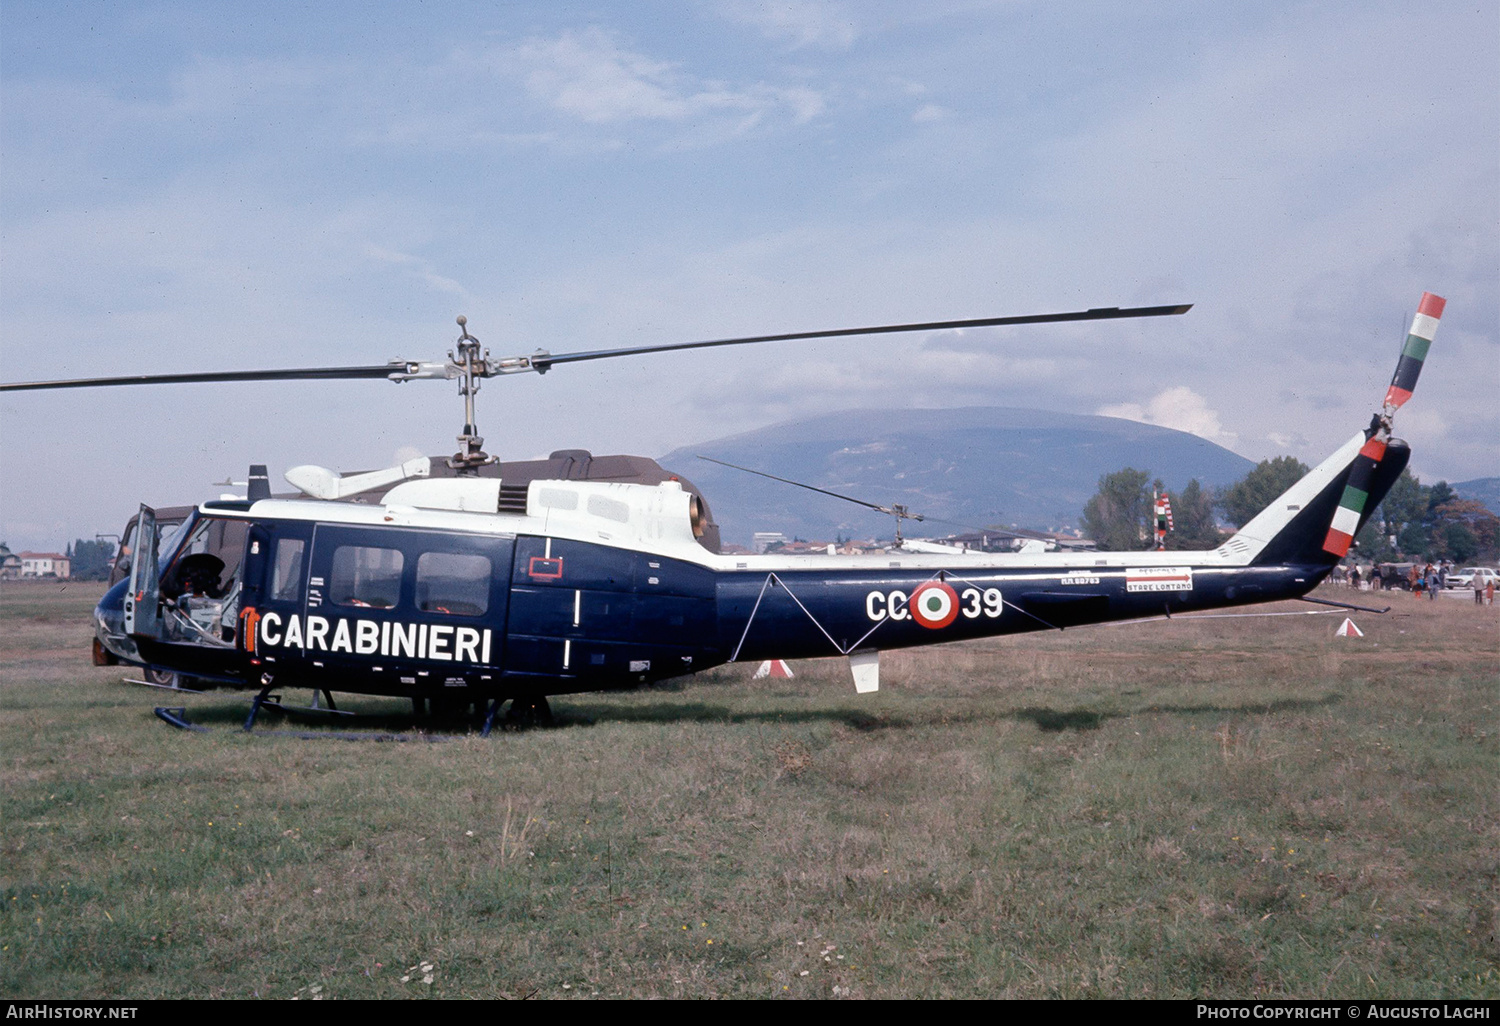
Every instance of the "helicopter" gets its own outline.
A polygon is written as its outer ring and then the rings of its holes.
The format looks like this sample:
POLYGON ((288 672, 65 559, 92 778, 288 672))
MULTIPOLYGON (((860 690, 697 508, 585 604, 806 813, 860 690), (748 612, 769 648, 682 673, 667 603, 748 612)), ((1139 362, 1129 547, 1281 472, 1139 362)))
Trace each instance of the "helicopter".
MULTIPOLYGON (((876 555, 721 554, 705 499, 677 476, 636 466, 638 480, 550 472, 515 475, 483 450, 473 409, 480 379, 638 353, 873 334, 1178 315, 1190 306, 1174 305, 816 331, 571 353, 491 358, 459 317, 460 338, 446 361, 267 371, 235 371, 3 384, 0 391, 161 383, 339 378, 458 379, 466 410, 458 451, 443 461, 422 457, 395 467, 348 475, 309 465, 286 471, 297 497, 272 497, 264 466, 252 467, 246 497, 203 501, 163 538, 156 510, 141 505, 127 571, 95 608, 95 662, 126 663, 257 691, 244 729, 276 688, 302 687, 332 698, 332 692, 411 698, 415 705, 482 710, 486 734, 507 701, 512 723, 548 719, 550 696, 637 687, 728 663, 836 656, 847 658, 856 693, 877 692, 881 650, 1295 599, 1346 606, 1308 596, 1340 560, 1409 461, 1410 447, 1391 433, 1395 412, 1411 397, 1446 301, 1424 292, 1385 398, 1369 423, 1215 550, 1172 551, 966 553, 898 548, 876 555)), ((553 460, 580 462, 586 454, 564 451, 553 460)))

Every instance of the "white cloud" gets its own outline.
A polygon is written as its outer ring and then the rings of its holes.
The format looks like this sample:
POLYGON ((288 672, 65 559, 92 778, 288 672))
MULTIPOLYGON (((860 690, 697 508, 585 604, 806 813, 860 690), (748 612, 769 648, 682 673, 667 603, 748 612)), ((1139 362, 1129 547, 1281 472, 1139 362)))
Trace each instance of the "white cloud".
POLYGON ((849 49, 860 35, 852 9, 847 4, 798 0, 762 0, 757 3, 732 2, 721 5, 722 14, 729 19, 755 28, 771 39, 788 42, 793 48, 818 47, 829 49, 849 49))
POLYGON ((566 31, 554 39, 532 38, 511 51, 506 60, 522 73, 528 93, 545 104, 587 123, 600 124, 647 120, 680 122, 715 117, 731 117, 748 128, 778 113, 789 114, 792 121, 800 124, 822 113, 823 101, 817 92, 803 87, 785 88, 759 83, 738 88, 686 74, 674 63, 659 61, 623 47, 613 35, 595 26, 578 31, 566 31))
POLYGON ((1185 386, 1178 386, 1161 391, 1144 404, 1126 403, 1101 407, 1097 411, 1098 415, 1116 417, 1187 432, 1230 448, 1237 440, 1237 434, 1224 431, 1217 413, 1209 407, 1204 397, 1185 386))
POLYGON ((419 280, 435 291, 455 296, 465 301, 472 298, 468 290, 455 279, 437 273, 430 263, 417 257, 372 244, 366 247, 366 255, 377 261, 407 268, 419 280))

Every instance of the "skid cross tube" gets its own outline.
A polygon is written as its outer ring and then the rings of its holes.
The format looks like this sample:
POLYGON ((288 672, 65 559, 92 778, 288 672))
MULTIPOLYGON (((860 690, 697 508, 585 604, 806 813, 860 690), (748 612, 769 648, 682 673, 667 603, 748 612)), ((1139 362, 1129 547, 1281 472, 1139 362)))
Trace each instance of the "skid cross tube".
POLYGON ((487 738, 491 731, 498 712, 507 699, 501 697, 493 700, 488 709, 481 732, 481 736, 487 738))
POLYGON ((251 708, 243 727, 243 731, 247 733, 251 732, 256 718, 261 708, 274 686, 274 680, 267 680, 264 686, 253 701, 251 708))

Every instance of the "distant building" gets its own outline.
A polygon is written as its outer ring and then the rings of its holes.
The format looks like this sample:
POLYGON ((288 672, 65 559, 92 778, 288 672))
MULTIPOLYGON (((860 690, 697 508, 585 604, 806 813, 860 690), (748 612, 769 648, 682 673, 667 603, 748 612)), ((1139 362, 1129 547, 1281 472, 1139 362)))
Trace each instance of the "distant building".
POLYGON ((984 530, 949 537, 940 541, 969 551, 990 552, 1018 552, 1030 542, 1040 543, 1044 551, 1055 550, 1058 546, 1054 537, 1047 533, 1021 528, 1007 529, 992 527, 984 530))
POLYGON ((755 553, 765 553, 769 547, 786 542, 786 536, 781 532, 756 532, 753 537, 753 549, 755 553))
POLYGON ((24 551, 19 554, 20 568, 19 576, 23 578, 36 577, 45 577, 68 578, 70 574, 70 559, 62 554, 24 551))
POLYGON ((782 542, 776 551, 782 554, 791 555, 830 555, 835 554, 837 547, 836 543, 814 541, 810 542, 793 540, 789 542, 782 542))

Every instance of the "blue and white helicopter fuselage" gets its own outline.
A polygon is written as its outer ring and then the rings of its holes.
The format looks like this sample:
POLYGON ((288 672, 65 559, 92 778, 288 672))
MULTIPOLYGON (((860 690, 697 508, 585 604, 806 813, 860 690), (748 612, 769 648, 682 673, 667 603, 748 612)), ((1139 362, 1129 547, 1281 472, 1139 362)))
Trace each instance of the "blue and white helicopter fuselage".
MULTIPOLYGON (((847 656, 859 691, 875 690, 881 650, 1226 607, 1303 596, 1339 561, 1323 543, 1368 432, 1358 433, 1220 547, 1203 551, 968 553, 791 556, 718 554, 702 546, 695 498, 672 481, 657 485, 537 480, 526 488, 525 511, 500 512, 500 480, 468 477, 405 481, 374 503, 275 499, 205 502, 160 549, 160 568, 148 557, 104 596, 95 615, 98 645, 112 659, 247 687, 279 686, 473 702, 627 688, 735 661, 847 656)), ((1393 440, 1370 489, 1367 517, 1407 464, 1409 449, 1393 440)))

